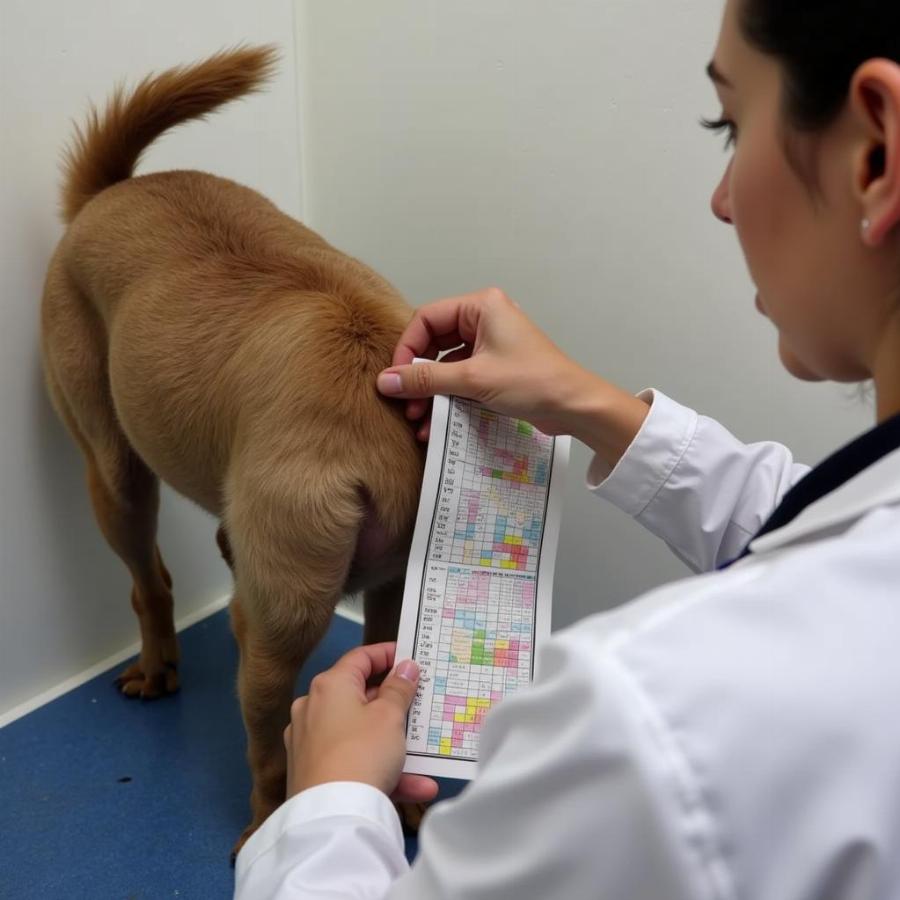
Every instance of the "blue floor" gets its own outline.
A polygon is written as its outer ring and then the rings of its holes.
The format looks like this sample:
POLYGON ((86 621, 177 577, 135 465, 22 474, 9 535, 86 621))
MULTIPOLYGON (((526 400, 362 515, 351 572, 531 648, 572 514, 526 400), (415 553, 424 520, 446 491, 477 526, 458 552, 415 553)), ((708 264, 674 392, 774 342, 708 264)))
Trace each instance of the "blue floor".
MULTIPOLYGON (((224 610, 181 633, 181 692, 172 697, 147 703, 122 697, 111 683, 123 664, 0 730, 0 898, 81 899, 230 898, 234 876, 228 857, 233 843, 249 820, 249 777, 244 758, 244 734, 234 687, 238 654, 224 610)), ((327 636, 309 660, 298 680, 298 693, 304 693, 311 677, 361 641, 361 627, 336 616, 327 636)), ((444 782, 441 795, 458 793, 462 782, 444 782)), ((411 860, 416 850, 416 839, 408 838, 407 855, 411 860)))

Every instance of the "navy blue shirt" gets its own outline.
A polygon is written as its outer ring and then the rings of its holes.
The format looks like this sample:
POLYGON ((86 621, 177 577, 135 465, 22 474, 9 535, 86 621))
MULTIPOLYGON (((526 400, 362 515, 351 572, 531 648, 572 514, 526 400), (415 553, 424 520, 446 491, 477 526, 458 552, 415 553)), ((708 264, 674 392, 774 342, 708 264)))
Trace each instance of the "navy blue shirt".
MULTIPOLYGON (((805 508, 835 490, 883 457, 900 447, 900 413, 873 428, 831 455, 810 471, 786 493, 781 502, 753 539, 785 526, 798 516, 805 508)), ((724 569, 751 553, 749 543, 740 556, 719 568, 724 569)))

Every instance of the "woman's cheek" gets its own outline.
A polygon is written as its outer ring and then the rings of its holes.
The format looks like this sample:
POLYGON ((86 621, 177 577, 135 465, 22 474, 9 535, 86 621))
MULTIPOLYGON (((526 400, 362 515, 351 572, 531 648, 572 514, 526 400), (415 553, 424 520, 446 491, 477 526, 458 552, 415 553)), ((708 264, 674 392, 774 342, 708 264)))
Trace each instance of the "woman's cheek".
POLYGON ((746 166, 743 153, 743 148, 739 146, 735 151, 730 168, 729 194, 731 218, 740 244, 752 272, 753 269, 752 260, 754 250, 750 225, 752 221, 752 210, 748 208, 746 185, 747 179, 746 166))

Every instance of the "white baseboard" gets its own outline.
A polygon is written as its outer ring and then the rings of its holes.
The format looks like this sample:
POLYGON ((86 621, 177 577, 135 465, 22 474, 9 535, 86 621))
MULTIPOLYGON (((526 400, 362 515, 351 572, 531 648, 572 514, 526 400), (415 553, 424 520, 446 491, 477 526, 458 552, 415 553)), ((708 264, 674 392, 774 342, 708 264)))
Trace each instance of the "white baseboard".
MULTIPOLYGON (((136 655, 140 649, 140 641, 131 645, 30 699, 0 714, 0 728, 5 726, 81 685, 105 671, 136 655)), ((219 598, 199 609, 184 616, 176 622, 176 631, 181 631, 218 612, 227 606, 230 600, 230 595, 219 598)), ((336 609, 338 615, 361 624, 363 620, 360 605, 352 597, 341 600, 336 609)))

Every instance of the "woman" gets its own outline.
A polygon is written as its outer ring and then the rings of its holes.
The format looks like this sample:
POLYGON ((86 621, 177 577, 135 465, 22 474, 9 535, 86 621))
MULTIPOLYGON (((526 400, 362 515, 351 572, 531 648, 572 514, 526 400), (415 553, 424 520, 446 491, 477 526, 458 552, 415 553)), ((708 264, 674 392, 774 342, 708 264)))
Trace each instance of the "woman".
POLYGON ((588 483, 667 541, 700 574, 558 633, 545 647, 536 684, 502 703, 488 719, 482 737, 480 774, 460 797, 434 807, 421 830, 419 858, 407 871, 397 818, 386 795, 427 798, 435 788, 427 779, 401 776, 404 715, 415 690, 416 667, 407 661, 390 673, 376 697, 366 699, 365 678, 394 664, 392 645, 358 649, 316 680, 309 697, 296 701, 288 733, 290 799, 249 841, 238 858, 237 892, 240 897, 543 898, 884 898, 900 896, 900 418, 900 10, 884 0, 728 0, 710 73, 725 111, 713 128, 727 129, 736 151, 712 200, 715 216, 735 227, 759 293, 756 304, 778 329, 781 361, 803 379, 874 380, 878 425, 808 474, 778 444, 742 445, 720 426, 652 391, 633 398, 566 359, 499 291, 441 301, 419 311, 378 384, 384 394, 409 400, 410 418, 422 418, 425 398, 438 391, 469 396, 556 434, 569 432, 595 450, 588 483), (411 358, 465 343, 450 362, 410 367, 411 358))

